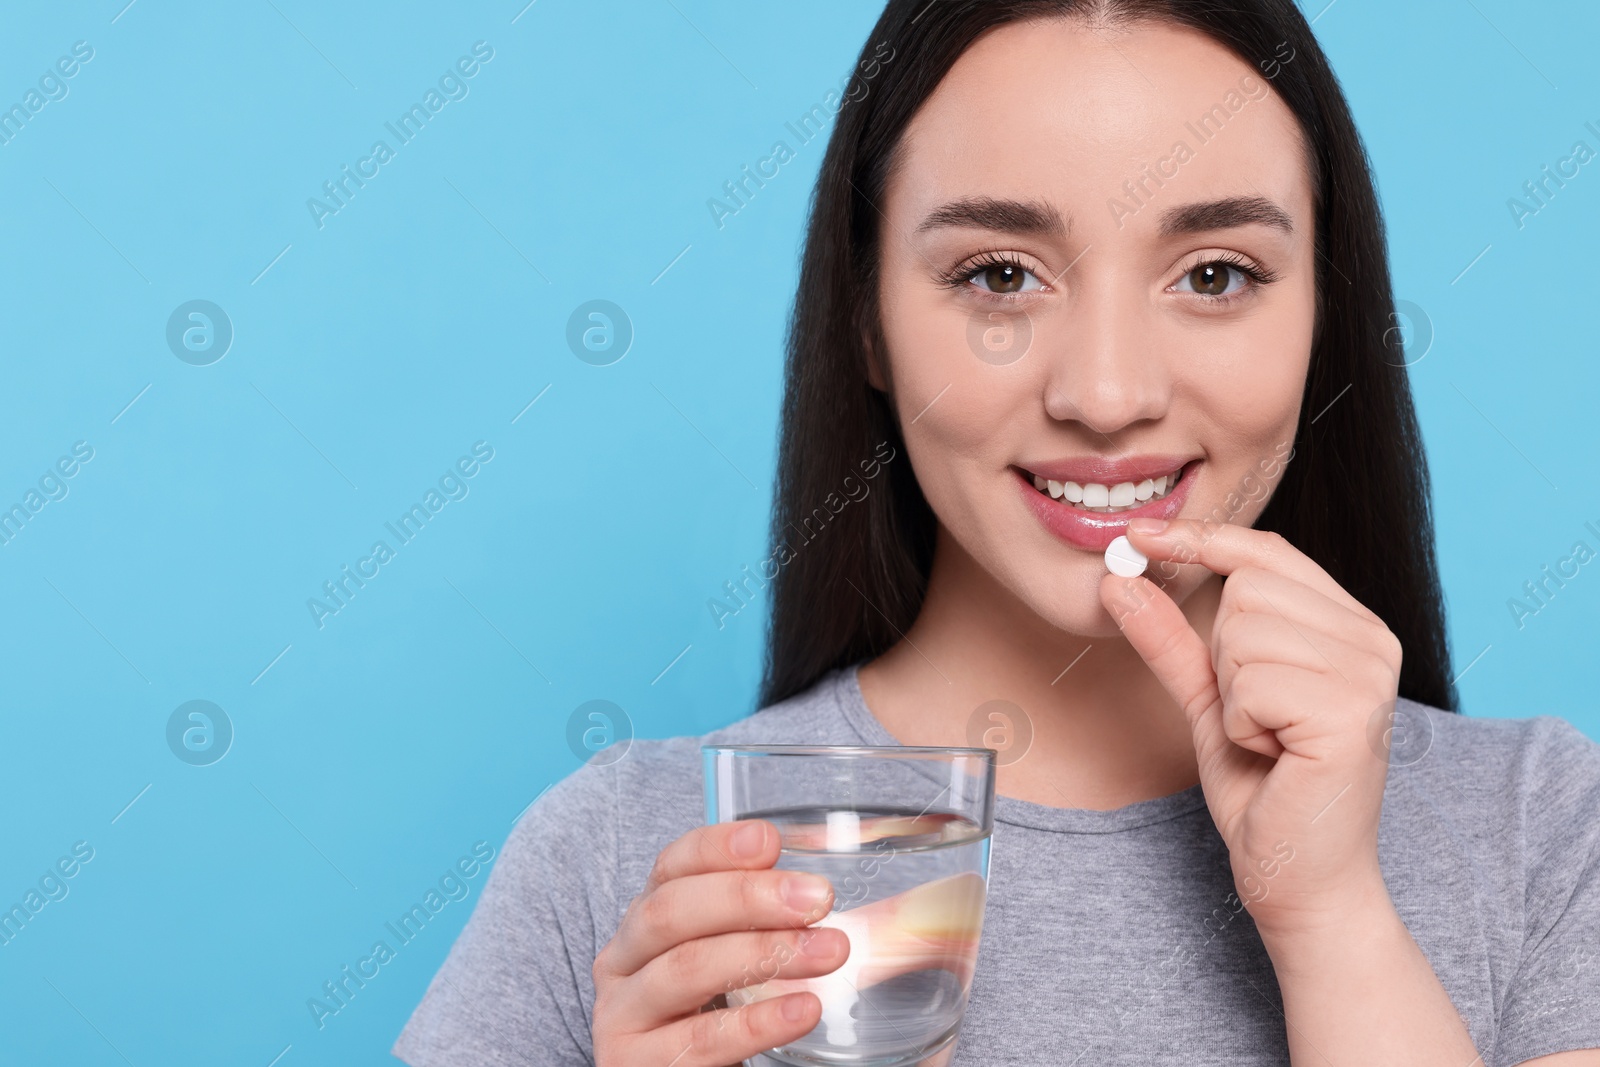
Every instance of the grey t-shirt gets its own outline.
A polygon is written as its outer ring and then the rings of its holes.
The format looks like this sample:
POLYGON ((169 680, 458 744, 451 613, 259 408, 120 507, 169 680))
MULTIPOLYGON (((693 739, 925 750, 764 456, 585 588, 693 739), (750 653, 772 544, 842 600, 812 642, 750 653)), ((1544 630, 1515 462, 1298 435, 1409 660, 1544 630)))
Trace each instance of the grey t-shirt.
MULTIPOLYGON (((1234 889, 1226 848, 1196 787, 1114 810, 1061 809, 997 795, 988 897, 976 971, 952 1067, 1288 1064, 1286 1025, 1272 963, 1234 889)), ((1403 701, 1396 713, 1409 757, 1390 762, 1379 830, 1379 861, 1394 904, 1468 1025, 1487 1067, 1507 1067, 1544 1054, 1600 1046, 1600 745, 1560 718, 1545 715, 1524 719, 1468 718, 1403 701)), ((575 1067, 592 1063, 593 959, 614 934, 662 847, 704 821, 700 743, 897 744, 863 702, 855 667, 830 673, 811 690, 698 738, 635 740, 624 758, 602 766, 599 755, 551 788, 516 825, 465 929, 392 1050, 412 1067, 575 1067)))

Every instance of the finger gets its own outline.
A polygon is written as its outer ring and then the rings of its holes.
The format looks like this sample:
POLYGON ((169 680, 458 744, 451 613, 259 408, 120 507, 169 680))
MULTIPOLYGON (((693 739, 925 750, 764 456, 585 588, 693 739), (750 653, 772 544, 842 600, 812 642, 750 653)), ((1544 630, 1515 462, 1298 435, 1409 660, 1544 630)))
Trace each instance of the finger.
POLYGON ((1333 755, 1337 747, 1351 743, 1351 736, 1366 737, 1359 729, 1353 731, 1338 710, 1343 707, 1340 682, 1295 668, 1273 663, 1251 663, 1240 669, 1224 699, 1223 724, 1228 737, 1241 746, 1275 756, 1286 750, 1305 757, 1318 758, 1333 755), (1279 752, 1267 751, 1271 744, 1278 746, 1279 752))
POLYGON ((1319 630, 1351 644, 1358 644, 1375 636, 1375 628, 1383 624, 1370 614, 1355 611, 1345 601, 1332 598, 1319 589, 1279 573, 1248 566, 1235 570, 1225 581, 1218 615, 1238 610, 1283 616, 1308 629, 1319 630))
POLYGON ((1223 692, 1223 728, 1229 739, 1239 746, 1275 758, 1283 754, 1284 746, 1275 732, 1293 721, 1283 703, 1284 694, 1296 690, 1305 673, 1301 669, 1273 663, 1253 663, 1239 670, 1233 677, 1231 686, 1223 692))
POLYGON ((1128 579, 1108 574, 1100 583, 1100 599, 1129 642, 1149 666, 1169 695, 1176 701, 1192 728, 1197 754, 1204 765, 1226 741, 1220 722, 1220 702, 1210 651, 1171 598, 1144 577, 1128 579))
POLYGON ((803 927, 827 915, 834 899, 830 882, 822 876, 799 871, 716 871, 675 878, 632 901, 609 948, 606 962, 609 970, 618 977, 632 974, 665 951, 688 940, 733 931, 803 927))
POLYGON ((736 932, 695 939, 676 946, 649 962, 635 974, 619 980, 614 993, 622 1017, 638 1030, 657 1027, 699 1007, 716 995, 774 980, 813 978, 836 970, 849 956, 849 939, 842 931, 828 927, 814 927, 801 930, 736 932))
POLYGON ((739 1007, 724 1008, 698 1014, 653 1031, 646 1039, 635 1062, 683 1067, 720 1067, 731 1064, 740 1064, 762 1052, 791 1042, 812 1030, 821 1019, 820 998, 808 991, 739 1007))
MULTIPOLYGON (((939 878, 869 904, 829 915, 823 925, 846 933, 850 944, 870 948, 839 975, 848 990, 865 989, 912 972, 943 970, 953 975, 963 989, 968 987, 975 968, 986 893, 985 879, 973 871, 939 878)), ((748 998, 765 998, 807 987, 820 993, 842 993, 838 982, 817 983, 779 977, 749 988, 748 998)))
POLYGON ((668 881, 685 876, 722 870, 769 868, 776 862, 780 849, 777 827, 768 820, 748 819, 694 828, 669 844, 659 853, 646 881, 644 892, 648 893, 668 881))
POLYGON ((1353 650, 1344 642, 1281 615, 1255 612, 1233 612, 1218 618, 1212 629, 1212 652, 1219 694, 1226 700, 1235 674, 1245 666, 1254 663, 1272 663, 1319 675, 1340 675, 1339 661, 1347 660, 1353 650))
POLYGON ((1175 519, 1161 525, 1162 519, 1135 519, 1130 521, 1127 535, 1132 544, 1152 560, 1197 564, 1218 574, 1227 575, 1243 567, 1250 566, 1284 575, 1313 588, 1359 614, 1371 617, 1372 613, 1351 596, 1318 565, 1278 534, 1228 523, 1175 519))
MULTIPOLYGON (((1382 620, 1355 601, 1335 600, 1293 579, 1254 568, 1242 568, 1226 579, 1218 615, 1220 619, 1238 609, 1269 613, 1287 621, 1301 646, 1315 651, 1322 662, 1318 669, 1335 671, 1348 681, 1353 680, 1351 665, 1371 658, 1398 676, 1403 660, 1403 650, 1399 640, 1382 620)), ((1213 649, 1217 648, 1214 631, 1213 649)))

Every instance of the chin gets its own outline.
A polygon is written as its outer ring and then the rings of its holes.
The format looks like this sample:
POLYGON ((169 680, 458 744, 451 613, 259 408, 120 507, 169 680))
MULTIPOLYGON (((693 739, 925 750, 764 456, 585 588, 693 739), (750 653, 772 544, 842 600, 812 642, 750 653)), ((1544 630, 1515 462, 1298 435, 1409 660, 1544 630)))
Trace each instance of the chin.
POLYGON ((1013 593, 1036 615, 1051 627, 1065 633, 1092 639, 1105 639, 1118 636, 1121 632, 1115 620, 1101 603, 1099 592, 1100 581, 1107 572, 1097 559, 1070 568, 1063 574, 1059 562, 1053 564, 1059 575, 1052 581, 1031 583, 1024 589, 1012 589, 1013 593))
MULTIPOLYGON (((1072 569, 1051 583, 1030 583, 1026 589, 1012 589, 1013 593, 1047 624, 1065 633, 1086 638, 1103 640, 1120 637, 1121 630, 1115 618, 1102 603, 1100 596, 1101 583, 1108 573, 1098 559, 1072 569)), ((1144 575, 1181 607, 1211 573, 1196 565, 1180 565, 1174 578, 1163 578, 1157 564, 1152 564, 1144 575)))
POLYGON ((1085 638, 1103 640, 1120 637, 1121 629, 1100 603, 1097 594, 1093 604, 1071 612, 1055 612, 1056 618, 1046 617, 1046 621, 1066 633, 1085 638))

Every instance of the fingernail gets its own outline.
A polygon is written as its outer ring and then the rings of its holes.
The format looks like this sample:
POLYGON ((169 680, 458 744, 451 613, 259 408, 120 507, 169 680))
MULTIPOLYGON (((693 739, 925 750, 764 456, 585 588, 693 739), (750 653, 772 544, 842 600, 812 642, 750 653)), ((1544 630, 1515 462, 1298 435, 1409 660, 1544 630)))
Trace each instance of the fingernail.
POLYGON ((808 1007, 806 999, 800 995, 794 995, 785 998, 780 1006, 780 1013, 787 1022, 799 1022, 804 1016, 808 1007))
POLYGON ((1169 526, 1168 520, 1150 517, 1140 517, 1129 520, 1129 530, 1136 533, 1153 535, 1160 534, 1169 526))
POLYGON ((782 889, 783 901, 793 910, 804 913, 809 913, 818 907, 827 897, 830 891, 830 885, 827 880, 819 876, 807 874, 795 874, 785 879, 782 889))
POLYGON ((801 934, 798 940, 800 950, 803 954, 813 958, 830 958, 834 953, 831 934, 825 935, 822 930, 827 928, 808 930, 801 934))
POLYGON ((753 858, 761 853, 766 839, 766 823, 757 821, 742 827, 732 835, 730 846, 735 855, 744 858, 753 858))

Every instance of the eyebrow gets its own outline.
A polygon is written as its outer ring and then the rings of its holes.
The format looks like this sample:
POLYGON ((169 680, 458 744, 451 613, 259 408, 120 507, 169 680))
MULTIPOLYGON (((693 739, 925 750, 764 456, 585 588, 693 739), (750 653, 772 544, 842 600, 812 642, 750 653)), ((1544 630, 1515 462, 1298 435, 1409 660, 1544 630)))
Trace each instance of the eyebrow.
POLYGON ((921 233, 937 228, 964 226, 1045 237, 1063 237, 1067 231, 1067 223, 1054 208, 1042 202, 982 197, 970 197, 945 203, 928 214, 918 226, 916 232, 921 233))
POLYGON ((1252 224, 1261 224, 1292 234, 1294 227, 1288 214, 1275 203, 1261 196, 1241 196, 1191 204, 1167 210, 1161 217, 1160 232, 1163 237, 1224 229, 1252 224))

